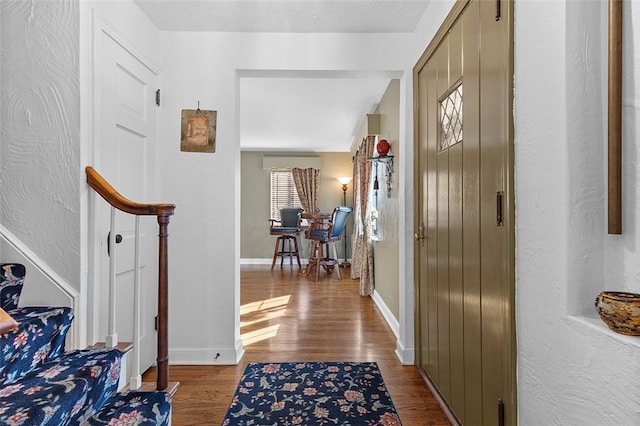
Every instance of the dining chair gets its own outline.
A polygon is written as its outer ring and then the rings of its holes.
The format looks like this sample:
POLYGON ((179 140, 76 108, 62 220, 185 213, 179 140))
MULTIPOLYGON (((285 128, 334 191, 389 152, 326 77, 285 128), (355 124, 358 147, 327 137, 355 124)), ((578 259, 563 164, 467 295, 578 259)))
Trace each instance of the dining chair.
POLYGON ((336 242, 340 240, 344 231, 347 218, 353 209, 346 206, 339 206, 334 209, 330 220, 323 226, 319 226, 312 229, 308 232, 307 236, 312 242, 308 267, 306 271, 310 277, 312 272, 315 268, 315 281, 319 280, 319 272, 321 267, 331 274, 334 268, 339 279, 342 279, 340 268, 335 266, 340 262, 337 255, 336 242))

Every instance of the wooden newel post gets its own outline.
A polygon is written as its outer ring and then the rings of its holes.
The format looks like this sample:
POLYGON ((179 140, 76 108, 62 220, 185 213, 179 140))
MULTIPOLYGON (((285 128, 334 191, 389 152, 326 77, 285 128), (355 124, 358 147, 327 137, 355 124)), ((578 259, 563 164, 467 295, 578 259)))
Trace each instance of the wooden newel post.
POLYGON ((162 390, 167 388, 169 383, 168 364, 168 226, 170 219, 170 215, 158 215, 157 218, 159 226, 159 250, 158 293, 157 346, 157 389, 162 390))

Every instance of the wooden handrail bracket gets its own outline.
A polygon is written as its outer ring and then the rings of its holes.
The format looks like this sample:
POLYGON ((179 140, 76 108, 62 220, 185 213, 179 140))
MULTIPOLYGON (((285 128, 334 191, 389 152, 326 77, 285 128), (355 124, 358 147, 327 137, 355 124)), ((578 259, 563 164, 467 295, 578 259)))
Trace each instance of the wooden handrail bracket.
POLYGON ((622 234, 622 91, 623 33, 622 29, 623 19, 623 0, 609 0, 609 35, 608 58, 608 191, 608 234, 622 234))
POLYGON ((149 204, 134 202, 124 197, 120 194, 96 171, 90 166, 85 167, 88 185, 103 197, 109 204, 122 211, 136 215, 145 215, 166 216, 173 215, 175 210, 175 205, 165 203, 149 204))

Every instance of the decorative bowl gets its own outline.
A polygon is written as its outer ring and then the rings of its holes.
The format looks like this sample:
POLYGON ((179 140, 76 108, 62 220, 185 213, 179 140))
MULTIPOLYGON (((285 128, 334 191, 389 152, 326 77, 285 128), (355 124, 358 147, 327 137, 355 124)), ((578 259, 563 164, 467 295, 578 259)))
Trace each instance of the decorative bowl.
POLYGON ((606 291, 599 294, 596 299, 595 304, 597 310, 603 322, 612 330, 620 334, 638 336, 640 335, 640 294, 623 292, 606 291))

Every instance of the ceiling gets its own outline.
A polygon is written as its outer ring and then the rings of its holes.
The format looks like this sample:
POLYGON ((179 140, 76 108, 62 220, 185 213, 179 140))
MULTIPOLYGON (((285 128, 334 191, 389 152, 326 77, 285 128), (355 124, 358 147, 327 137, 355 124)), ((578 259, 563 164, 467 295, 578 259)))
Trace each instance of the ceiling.
MULTIPOLYGON (((366 115, 374 111, 391 78, 398 77, 388 73, 325 73, 309 72, 259 74, 240 76, 240 144, 242 150, 334 152, 348 151, 359 126, 366 115)), ((430 0, 134 0, 160 30, 230 32, 341 33, 412 33, 430 0)))

